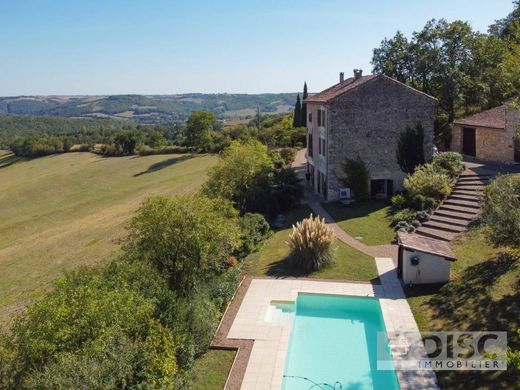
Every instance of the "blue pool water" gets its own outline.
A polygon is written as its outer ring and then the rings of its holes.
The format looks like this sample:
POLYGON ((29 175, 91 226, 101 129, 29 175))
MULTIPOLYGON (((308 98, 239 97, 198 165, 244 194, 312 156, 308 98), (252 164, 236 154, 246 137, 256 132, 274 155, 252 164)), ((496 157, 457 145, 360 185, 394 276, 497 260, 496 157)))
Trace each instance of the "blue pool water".
POLYGON ((291 332, 283 382, 283 390, 327 389, 359 390, 372 389, 397 390, 399 387, 394 370, 377 370, 377 332, 386 332, 379 303, 375 298, 300 293, 296 301, 296 313, 291 332), (322 385, 312 387, 314 382, 322 385))

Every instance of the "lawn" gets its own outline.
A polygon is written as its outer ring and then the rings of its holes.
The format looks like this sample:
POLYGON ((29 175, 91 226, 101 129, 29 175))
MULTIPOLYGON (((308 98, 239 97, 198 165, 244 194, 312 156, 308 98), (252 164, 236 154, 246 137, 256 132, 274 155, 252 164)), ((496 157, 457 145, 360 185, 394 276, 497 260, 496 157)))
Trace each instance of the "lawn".
POLYGON ((194 390, 219 390, 223 389, 236 354, 236 351, 214 350, 210 350, 197 359, 191 372, 191 378, 194 390))
POLYGON ((324 203, 323 206, 332 217, 344 231, 353 237, 360 237, 359 240, 367 245, 378 245, 391 243, 395 236, 395 232, 390 226, 390 220, 388 216, 390 208, 387 200, 374 200, 372 201, 355 203, 348 207, 338 202, 328 203, 324 203))
MULTIPOLYGON (((450 330, 481 330, 508 331, 508 344, 515 349, 520 348, 520 341, 516 332, 520 327, 520 320, 518 314, 520 310, 520 255, 516 252, 491 247, 485 240, 485 229, 477 228, 454 242, 454 250, 457 260, 452 266, 452 280, 443 286, 434 286, 407 288, 408 301, 421 331, 450 330)), ((469 372, 455 371, 444 371, 438 372, 441 388, 460 389, 514 388, 517 383, 518 373, 510 369, 506 372, 480 371, 469 372)))
POLYGON ((105 158, 89 153, 71 153, 44 157, 30 160, 18 159, 0 150, 0 324, 5 324, 12 320, 13 314, 47 291, 57 276, 80 265, 96 264, 116 255, 119 247, 118 240, 125 235, 124 225, 143 199, 153 194, 178 194, 197 189, 205 180, 207 169, 217 162, 216 156, 165 155, 138 157, 105 158))
POLYGON ((356 280, 361 280, 365 281, 377 278, 377 270, 373 258, 337 240, 335 243, 336 257, 336 261, 334 265, 308 275, 302 275, 296 272, 288 266, 286 260, 290 252, 287 242, 289 234, 292 230, 292 224, 308 216, 312 212, 308 207, 303 206, 287 214, 287 224, 281 229, 277 230, 260 251, 249 256, 245 261, 245 268, 247 273, 252 276, 272 276, 276 277, 303 276, 314 278, 331 279, 356 280))

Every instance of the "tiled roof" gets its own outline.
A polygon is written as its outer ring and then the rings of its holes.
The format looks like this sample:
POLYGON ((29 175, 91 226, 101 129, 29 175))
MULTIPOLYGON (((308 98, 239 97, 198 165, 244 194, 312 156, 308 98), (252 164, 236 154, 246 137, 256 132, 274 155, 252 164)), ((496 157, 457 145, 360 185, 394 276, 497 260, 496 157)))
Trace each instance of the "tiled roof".
POLYGON ((377 77, 376 75, 365 75, 367 76, 362 76, 357 79, 353 77, 347 79, 319 93, 309 97, 303 102, 308 103, 326 103, 332 99, 349 91, 377 77))
POLYGON ((431 238, 426 237, 415 234, 411 234, 402 232, 398 232, 398 242, 406 248, 444 257, 445 258, 452 261, 456 260, 454 255, 448 242, 431 238))
POLYGON ((462 118, 454 121, 454 124, 466 126, 485 127, 490 128, 501 129, 505 129, 505 116, 506 106, 504 103, 503 105, 478 113, 465 118, 462 118))
POLYGON ((319 93, 309 97, 303 102, 308 103, 328 103, 333 99, 358 87, 368 82, 377 78, 383 78, 392 81, 429 98, 437 101, 437 99, 429 95, 407 85, 385 75, 367 75, 357 78, 351 77, 319 93))

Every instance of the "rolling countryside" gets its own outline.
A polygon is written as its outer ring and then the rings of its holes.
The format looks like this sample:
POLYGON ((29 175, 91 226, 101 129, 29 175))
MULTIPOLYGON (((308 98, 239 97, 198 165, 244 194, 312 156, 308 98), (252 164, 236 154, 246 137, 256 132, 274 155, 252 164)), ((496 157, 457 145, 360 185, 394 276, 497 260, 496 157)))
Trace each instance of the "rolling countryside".
POLYGON ((216 163, 217 157, 212 155, 166 155, 141 157, 103 158, 90 153, 71 153, 28 160, 18 159, 3 150, 0 154, 0 172, 2 215, 0 222, 0 307, 0 321, 3 326, 13 320, 13 315, 48 290, 56 278, 78 266, 95 264, 117 256, 118 241, 125 233, 125 224, 145 197, 155 194, 180 194, 197 189, 205 179, 207 169, 216 163))

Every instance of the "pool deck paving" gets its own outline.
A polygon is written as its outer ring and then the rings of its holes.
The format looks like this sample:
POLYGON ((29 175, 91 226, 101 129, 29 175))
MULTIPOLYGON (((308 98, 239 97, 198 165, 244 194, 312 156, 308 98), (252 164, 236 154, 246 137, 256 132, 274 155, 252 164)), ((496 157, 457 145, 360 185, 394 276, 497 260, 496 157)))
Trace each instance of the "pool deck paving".
MULTIPOLYGON (((242 342, 247 356, 240 362, 236 360, 234 365, 242 366, 241 373, 233 369, 225 389, 257 390, 262 389, 281 389, 288 346, 292 323, 269 322, 266 316, 272 301, 295 301, 298 293, 302 292, 374 297, 378 298, 391 345, 402 344, 403 340, 393 336, 394 331, 406 332, 406 345, 421 345, 421 356, 425 356, 419 331, 396 272, 395 261, 391 258, 379 258, 375 258, 381 284, 362 282, 317 281, 308 279, 285 279, 259 278, 249 279, 246 287, 239 298, 240 302, 232 309, 234 317, 228 326, 226 334, 220 332, 220 341, 225 346, 226 339, 231 345, 242 342)), ((435 373, 431 370, 395 370, 401 390, 416 389, 437 389, 435 373)), ((403 357, 393 352, 393 360, 397 364, 403 357)))

